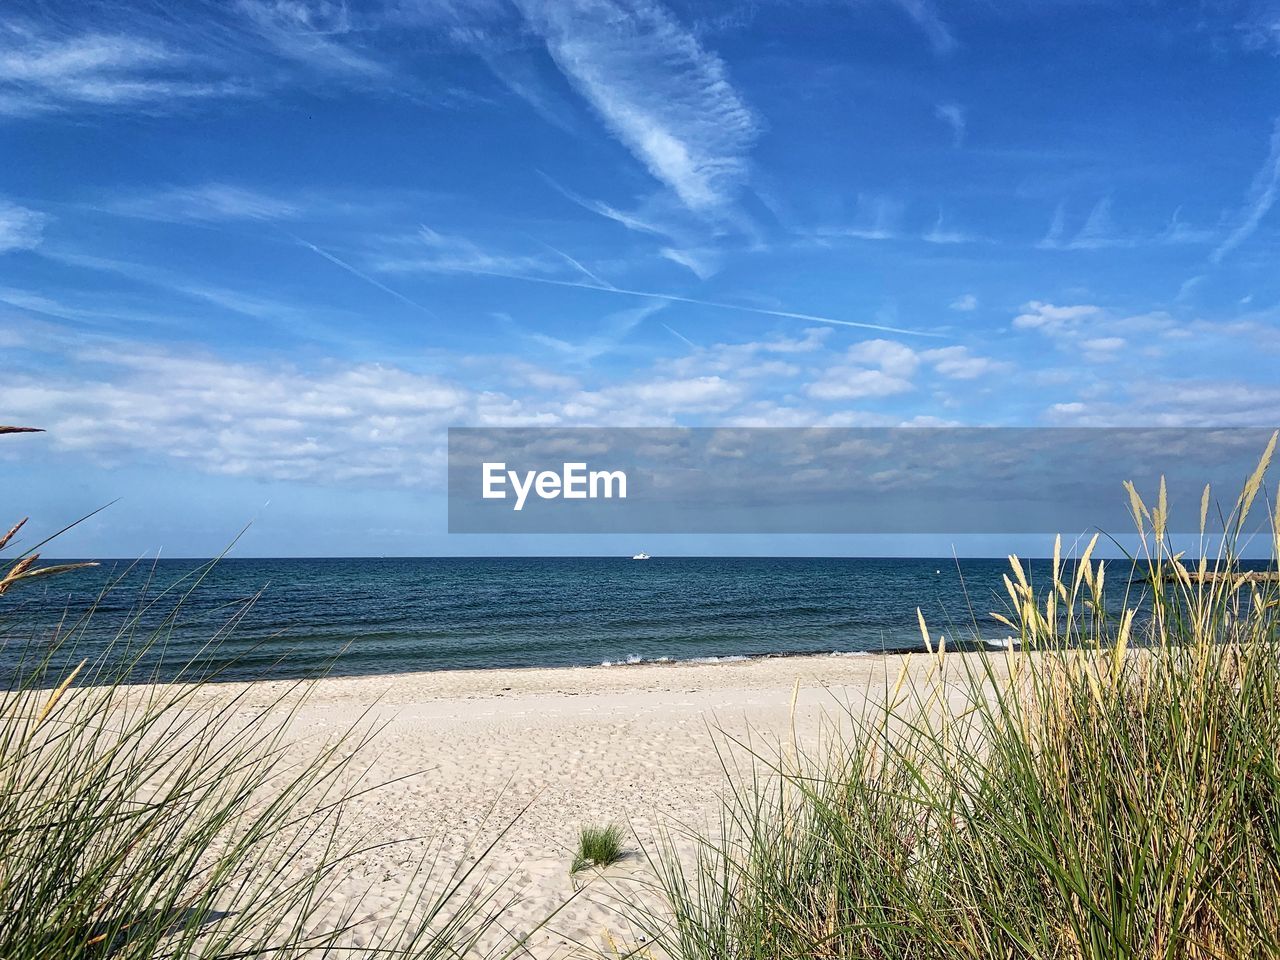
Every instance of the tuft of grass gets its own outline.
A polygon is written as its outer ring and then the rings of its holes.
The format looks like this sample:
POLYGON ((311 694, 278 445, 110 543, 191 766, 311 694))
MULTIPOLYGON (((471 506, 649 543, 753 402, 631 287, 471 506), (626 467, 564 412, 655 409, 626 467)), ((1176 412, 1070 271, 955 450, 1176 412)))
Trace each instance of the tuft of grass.
POLYGON ((604 867, 618 862, 625 857, 623 828, 615 823, 603 827, 587 825, 580 829, 577 849, 570 868, 570 874, 576 874, 589 866, 604 867))
MULTIPOLYGON (((1275 438, 1218 534, 1201 531, 1199 560, 1188 565, 1171 541, 1163 483, 1153 506, 1129 488, 1143 545, 1130 577, 1110 577, 1125 592, 1122 613, 1108 613, 1106 564, 1091 558, 1097 539, 1070 561, 1057 545, 1047 581, 1035 583, 1024 565, 1011 556, 1004 621, 1022 643, 1018 650, 956 656, 920 621, 929 655, 905 665, 895 682, 838 717, 839 726, 820 750, 808 754, 795 747, 753 754, 752 773, 725 804, 719 834, 694 836, 696 855, 680 858, 673 842, 650 854, 670 916, 637 909, 635 920, 672 960, 764 960, 819 957, 995 960, 999 958, 1268 958, 1280 955, 1280 587, 1274 580, 1241 576, 1236 551, 1275 447, 1275 438)), ((1280 511, 1266 517, 1265 535, 1280 558, 1280 511)))

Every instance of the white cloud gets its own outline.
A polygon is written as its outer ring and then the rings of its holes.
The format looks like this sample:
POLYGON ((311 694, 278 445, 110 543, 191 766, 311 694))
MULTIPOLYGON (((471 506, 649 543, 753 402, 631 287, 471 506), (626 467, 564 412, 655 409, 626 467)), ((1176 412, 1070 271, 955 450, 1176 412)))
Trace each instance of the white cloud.
POLYGON ((1195 227, 1182 219, 1180 209, 1175 209, 1168 223, 1157 233, 1141 233, 1123 230, 1116 222, 1112 214, 1112 199, 1108 196, 1097 201, 1078 230, 1068 237, 1067 210, 1065 202, 1057 204, 1046 235, 1035 245, 1038 249, 1069 251, 1079 250, 1090 251, 1129 248, 1148 245, 1179 245, 1204 244, 1213 241, 1214 231, 1195 227))
POLYGON ((1124 338, 1117 336, 1084 339, 1080 345, 1087 359, 1094 361, 1108 362, 1117 359, 1119 352, 1127 346, 1127 342, 1124 338))
POLYGON ((1280 10, 1272 4, 1259 3, 1244 22, 1236 25, 1236 30, 1243 32, 1246 50, 1264 50, 1271 53, 1280 53, 1280 10))
POLYGON ((342 73, 383 80, 390 75, 390 70, 382 63, 361 52, 352 43, 343 41, 356 35, 348 5, 327 0, 238 0, 236 6, 246 17, 259 34, 283 56, 313 68, 329 72, 342 73))
POLYGON ((0 199, 0 254, 12 251, 33 249, 39 245, 42 239, 44 227, 48 219, 44 214, 0 199))
POLYGON ((1206 277, 1203 273, 1186 278, 1180 285, 1175 297, 1175 302, 1182 303, 1190 300, 1195 292, 1204 282, 1206 277))
POLYGON ((668 247, 661 250, 659 255, 686 268, 700 279, 704 280, 714 275, 719 265, 719 259, 715 252, 704 250, 677 249, 668 247))
POLYGON ((218 98, 256 96, 285 85, 315 84, 318 75, 371 90, 416 95, 412 82, 396 76, 391 66, 363 45, 390 25, 393 11, 388 7, 350 4, 336 0, 234 0, 228 3, 199 5, 196 13, 179 16, 162 4, 83 5, 81 22, 49 16, 27 20, 0 15, 0 115, 26 115, 84 109, 170 112, 196 102, 218 98), (93 11, 108 15, 90 20, 93 11))
MULTIPOLYGON (((425 485, 440 483, 446 427, 450 425, 667 425, 710 418, 717 424, 762 408, 751 378, 796 375, 796 368, 782 358, 810 356, 826 333, 815 329, 802 337, 718 347, 737 362, 718 364, 719 352, 709 351, 701 364, 662 363, 621 380, 611 376, 604 386, 585 386, 577 379, 506 354, 449 355, 441 366, 455 375, 416 372, 394 364, 329 360, 307 368, 282 359, 239 360, 115 339, 98 339, 95 347, 81 348, 82 338, 57 338, 32 345, 36 353, 58 352, 65 359, 60 371, 17 371, 6 384, 6 408, 11 415, 47 428, 56 447, 106 463, 135 462, 147 458, 179 460, 203 472, 302 482, 425 485)), ((824 412, 809 411, 807 423, 823 422, 824 412)))
POLYGON ((456 26, 450 33, 451 38, 478 57, 488 68, 510 91, 529 105, 546 121, 570 134, 579 134, 581 125, 576 112, 567 99, 543 80, 541 50, 528 49, 523 37, 514 42, 505 38, 501 32, 473 26, 456 26))
POLYGON ((0 22, 0 112, 15 114, 39 113, 73 107, 114 107, 147 105, 164 109, 184 100, 243 94, 246 88, 226 77, 202 72, 188 54, 156 41, 120 33, 86 32, 74 35, 53 35, 13 21, 0 22))
POLYGON ((15 410, 48 428, 56 446, 111 460, 141 453, 187 461, 204 472, 292 480, 379 478, 399 483, 416 483, 439 459, 444 426, 463 417, 481 422, 521 422, 520 410, 509 398, 485 396, 432 376, 417 375, 379 365, 334 366, 311 375, 286 366, 242 363, 207 357, 184 356, 134 345, 130 351, 106 349, 83 353, 78 359, 106 372, 63 380, 46 376, 18 378, 10 399, 15 410))
POLYGON ((680 377, 657 374, 634 382, 579 392, 564 398, 555 398, 551 403, 562 422, 595 425, 623 426, 676 424, 685 416, 711 415, 719 418, 747 399, 747 391, 742 384, 726 377, 712 375, 680 377))
POLYGON ((875 366, 885 373, 898 377, 910 377, 919 366, 919 356, 914 350, 898 342, 884 339, 874 339, 855 344, 848 349, 846 356, 853 363, 875 366))
MULTIPOLYGON (((944 376, 962 378, 984 361, 957 347, 919 353, 893 340, 867 340, 833 356, 827 347, 835 331, 814 327, 796 335, 696 348, 684 356, 661 359, 626 376, 600 374, 584 364, 578 377, 504 353, 439 355, 428 360, 447 375, 412 370, 403 365, 330 359, 306 365, 278 356, 244 360, 108 337, 63 336, 47 324, 22 327, 32 341, 27 356, 60 357, 57 366, 15 370, 6 385, 6 408, 12 416, 48 428, 57 448, 105 463, 175 460, 207 473, 301 482, 432 485, 440 483, 447 425, 647 426, 707 423, 777 425, 896 424, 911 420, 916 411, 832 409, 826 403, 891 397, 913 391, 912 374, 926 364, 944 376)), ((647 305, 616 319, 620 331, 655 309, 647 305)), ((566 349, 595 349, 593 344, 566 344, 566 349)))
POLYGON ((1074 401, 1055 403, 1046 410, 1046 418, 1053 423, 1074 426, 1208 427, 1225 426, 1249 426, 1275 428, 1275 410, 1280 409, 1280 388, 1270 384, 1256 384, 1233 380, 1191 379, 1181 376, 1175 379, 1144 379, 1129 383, 1121 401, 1074 401))
POLYGON ((171 222, 217 222, 243 220, 269 221, 294 219, 303 212, 298 204, 248 189, 221 183, 209 183, 200 185, 166 188, 151 193, 122 198, 109 204, 110 211, 126 215, 171 222))
POLYGON ((181 352, 122 341, 103 341, 103 346, 75 352, 64 375, 13 375, 5 387, 8 413, 47 428, 56 447, 107 462, 135 461, 141 456, 179 460, 207 473, 314 482, 370 481, 400 485, 436 484, 442 479, 443 446, 448 425, 662 425, 685 415, 720 415, 746 400, 747 392, 737 380, 715 375, 679 377, 651 373, 600 389, 583 389, 575 380, 520 359, 501 356, 452 358, 449 369, 482 371, 467 382, 387 364, 328 362, 309 370, 279 360, 249 362, 181 352), (482 386, 476 380, 503 384, 482 386))
POLYGON ((1031 301, 1023 306, 1023 313, 1014 318, 1013 326, 1018 329, 1036 329, 1049 333, 1055 333, 1077 325, 1084 321, 1096 318, 1102 314, 1101 307, 1090 305, 1081 305, 1061 306, 1039 301, 1031 301))
POLYGON ((689 410, 718 410, 727 408, 742 398, 743 392, 740 386, 720 377, 710 376, 678 380, 660 380, 602 391, 600 394, 613 400, 628 398, 665 412, 689 410))
POLYGON ((890 197, 860 194, 857 203, 857 214, 852 225, 844 227, 822 228, 815 232, 818 237, 844 237, 866 240, 888 240, 897 238, 900 232, 900 223, 903 211, 903 203, 890 197))
POLYGON ((956 298, 950 305, 950 309, 965 312, 970 312, 976 310, 979 305, 976 296, 970 293, 966 293, 956 298))
POLYGON ((1253 181, 1247 201, 1237 217, 1238 223, 1231 232, 1211 254, 1210 259, 1212 263, 1220 263, 1224 257, 1252 235, 1274 204, 1280 187, 1280 119, 1276 119, 1270 142, 1269 155, 1253 181))
POLYGON ((966 111, 961 105, 954 103, 940 103, 935 108, 935 116, 950 128, 953 146, 960 147, 963 143, 966 131, 966 111))
POLYGON ((842 361, 825 370, 808 388, 809 395, 822 399, 848 399, 858 397, 887 396, 907 392, 915 388, 914 380, 921 367, 927 366, 940 376, 954 380, 971 380, 1004 372, 1010 368, 1010 364, 972 353, 968 347, 957 345, 918 351, 896 341, 877 339, 853 345, 846 352, 842 361))
POLYGON ((756 344, 748 344, 747 346, 764 352, 782 354, 797 354, 812 353, 818 351, 826 344, 832 332, 829 328, 810 328, 803 331, 802 337, 782 337, 756 344))
POLYGON ((577 378, 543 368, 523 360, 510 360, 503 366, 512 385, 527 386, 539 391, 554 392, 566 392, 580 390, 582 386, 577 378))
POLYGON ((956 48, 957 43, 947 24, 943 20, 930 0, 893 0, 920 28, 925 34, 936 53, 947 54, 956 48))
POLYGON ((1131 241, 1120 236, 1118 229, 1111 215, 1111 199, 1107 196, 1095 204, 1082 228, 1067 246, 1071 249, 1102 249, 1112 247, 1131 245, 1131 241))
MULTIPOLYGON (((466 273, 490 274, 554 273, 554 266, 543 257, 530 255, 489 252, 467 238, 440 233, 426 226, 421 226, 416 236, 409 241, 413 245, 409 249, 384 258, 376 264, 377 269, 390 272, 466 273)), ((592 283, 593 289, 600 286, 592 283)))
MULTIPOLYGON (((1111 214, 1111 197, 1104 197, 1093 206, 1083 225, 1069 240, 1066 236, 1066 208, 1064 203, 1058 203, 1047 234, 1035 245, 1040 249, 1063 250, 1094 250, 1135 246, 1140 239, 1121 233, 1111 214)), ((1170 242, 1167 232, 1154 239, 1158 242, 1170 242)))
POLYGON ((602 319, 591 334, 584 338, 573 341, 539 332, 524 333, 529 339, 560 354, 568 363, 584 364, 618 349, 633 331, 650 317, 664 309, 667 305, 659 300, 612 313, 602 319))
POLYGON ((1013 319, 1014 329, 1035 330, 1050 338, 1059 350, 1087 363, 1104 363, 1114 361, 1131 348, 1149 360, 1164 356, 1177 349, 1179 343, 1194 341, 1200 334, 1210 340, 1222 340, 1228 324, 1180 321, 1163 310, 1139 314, 1123 314, 1094 305, 1059 306, 1039 301, 1033 301, 1023 306, 1023 313, 1013 319))
POLYGON ((974 242, 976 238, 972 236, 948 227, 940 213, 933 226, 922 238, 927 242, 937 244, 954 244, 974 242))
POLYGON ((876 417, 873 424, 871 415, 859 414, 843 411, 816 416, 813 410, 779 404, 767 401, 761 401, 746 406, 741 412, 725 419, 722 425, 737 428, 766 428, 789 427, 793 428, 840 427, 859 425, 897 425, 886 421, 892 418, 876 417))
POLYGON ((655 218, 650 217, 643 213, 624 211, 604 202, 585 197, 565 187, 549 176, 539 171, 540 176, 555 190, 563 196, 584 209, 617 223, 632 231, 661 236, 670 235, 672 231, 664 224, 659 224, 655 218))
POLYGON ((808 386, 807 391, 810 396, 822 400, 844 400, 887 397, 911 391, 914 387, 910 380, 888 374, 881 370, 846 368, 836 368, 828 372, 808 386))
POLYGON ((924 351, 920 355, 921 359, 932 366, 939 375, 952 379, 968 380, 1004 372, 1009 369, 1009 364, 973 354, 965 346, 952 346, 924 351))
POLYGON ((768 340, 739 343, 720 343, 704 348, 695 348, 693 352, 670 362, 668 366, 673 374, 680 377, 691 377, 710 374, 741 379, 751 379, 760 377, 779 378, 795 377, 802 369, 797 362, 806 360, 819 354, 829 337, 830 328, 810 328, 799 337, 778 337, 768 340))
POLYGON ((1183 220, 1181 214, 1181 207, 1174 210, 1166 227, 1157 237, 1157 242, 1170 245, 1183 244, 1194 244, 1211 242, 1214 237, 1214 231, 1204 228, 1198 228, 1183 220))
POLYGON ((1065 204, 1060 202, 1056 207, 1049 227, 1045 236, 1035 245, 1041 249, 1058 249, 1062 248, 1066 225, 1066 215, 1065 204))
POLYGON ((883 339, 873 339, 852 345, 845 353, 842 361, 827 368, 807 387, 807 393, 816 399, 833 400, 885 397, 908 392, 915 389, 911 379, 920 365, 920 357, 914 350, 899 342, 883 339))
POLYGON ((730 83, 724 64, 658 4, 645 0, 618 3, 613 0, 518 0, 531 26, 541 34, 556 65, 616 135, 656 178, 669 187, 689 209, 704 214, 721 215, 745 183, 748 173, 747 155, 758 133, 757 120, 730 83))
POLYGON ((1076 401, 1053 403, 1048 410, 1050 418, 1056 420, 1071 420, 1084 414, 1088 407, 1082 402, 1076 401))

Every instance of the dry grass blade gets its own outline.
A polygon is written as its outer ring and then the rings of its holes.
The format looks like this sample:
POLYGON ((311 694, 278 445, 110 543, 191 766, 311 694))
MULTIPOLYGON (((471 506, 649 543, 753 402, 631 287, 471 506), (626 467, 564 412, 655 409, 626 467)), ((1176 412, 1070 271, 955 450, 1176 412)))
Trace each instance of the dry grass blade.
POLYGON ((74 570, 99 566, 96 561, 83 561, 61 564, 57 564, 39 568, 33 567, 39 558, 39 554, 31 554, 15 562, 0 578, 0 596, 4 595, 16 582, 65 573, 74 570))
POLYGON ((88 662, 87 659, 82 659, 80 662, 52 693, 36 718, 34 726, 39 727, 53 710, 88 662))
POLYGON ((16 523, 2 536, 0 536, 0 550, 3 550, 26 523, 29 518, 23 518, 16 523))

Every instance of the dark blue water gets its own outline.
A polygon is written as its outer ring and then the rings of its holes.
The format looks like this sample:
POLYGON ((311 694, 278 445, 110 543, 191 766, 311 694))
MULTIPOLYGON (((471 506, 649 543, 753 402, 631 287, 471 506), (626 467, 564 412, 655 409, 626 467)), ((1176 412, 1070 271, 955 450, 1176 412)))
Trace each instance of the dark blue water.
MULTIPOLYGON (((989 611, 1008 611, 1001 578, 1008 568, 1004 560, 885 559, 660 558, 639 562, 618 558, 426 558, 422 559, 229 559, 210 567, 196 561, 167 560, 130 569, 119 562, 35 583, 0 599, 0 673, 12 673, 18 657, 52 638, 61 620, 65 659, 146 648, 139 669, 167 676, 195 657, 224 679, 305 676, 321 669, 347 675, 466 668, 553 666, 817 653, 847 653, 922 649, 915 608, 921 607, 934 633, 945 633, 951 642, 1004 637, 1009 631, 988 616, 989 611)), ((1047 576, 1047 563, 1032 563, 1032 577, 1047 576)))

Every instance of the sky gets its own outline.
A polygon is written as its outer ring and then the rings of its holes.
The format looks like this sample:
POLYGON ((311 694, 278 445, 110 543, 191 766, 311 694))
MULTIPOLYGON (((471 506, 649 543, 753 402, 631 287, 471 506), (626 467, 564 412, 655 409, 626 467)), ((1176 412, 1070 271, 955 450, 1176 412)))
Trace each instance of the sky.
POLYGON ((53 546, 65 556, 212 555, 236 538, 240 556, 706 552, 918 552, 912 542, 831 538, 487 538, 446 535, 443 457, 448 426, 1273 426, 1280 408, 1280 82, 1280 3, 935 0, 724 3, 593 0, 119 2, 10 2, 0 12, 0 421, 44 427, 47 434, 5 438, 0 466, 9 512, 32 515, 30 541, 109 501, 112 505, 53 546))

